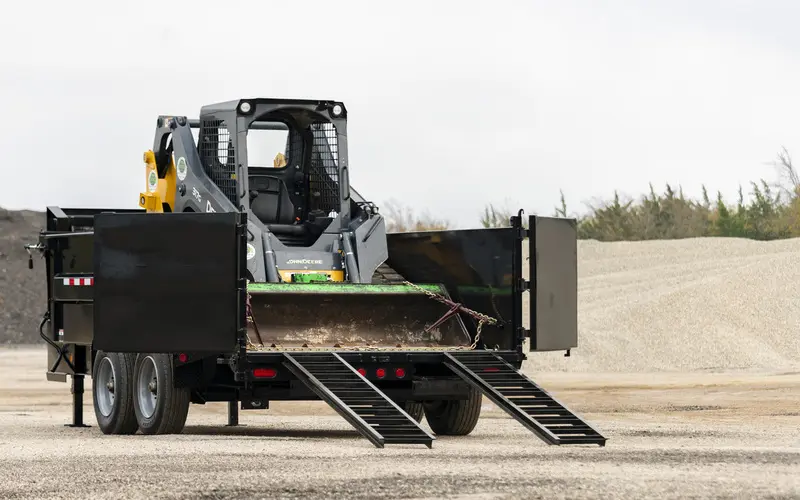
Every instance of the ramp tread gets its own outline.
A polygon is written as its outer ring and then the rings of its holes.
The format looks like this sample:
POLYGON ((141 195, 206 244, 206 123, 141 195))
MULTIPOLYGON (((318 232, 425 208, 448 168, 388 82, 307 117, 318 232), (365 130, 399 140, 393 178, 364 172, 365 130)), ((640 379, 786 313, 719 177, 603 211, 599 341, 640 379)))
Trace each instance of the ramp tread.
POLYGON ((386 443, 399 444, 424 444, 431 448, 434 437, 425 430, 401 408, 337 354, 332 352, 284 353, 284 365, 313 391, 351 424, 359 432, 377 447, 383 447, 386 443))
POLYGON ((606 438, 580 417, 554 398, 532 380, 513 367, 500 357, 488 351, 463 351, 459 352, 445 353, 445 364, 454 372, 471 385, 482 391, 485 396, 548 444, 552 445, 575 444, 594 444, 605 446, 606 438))

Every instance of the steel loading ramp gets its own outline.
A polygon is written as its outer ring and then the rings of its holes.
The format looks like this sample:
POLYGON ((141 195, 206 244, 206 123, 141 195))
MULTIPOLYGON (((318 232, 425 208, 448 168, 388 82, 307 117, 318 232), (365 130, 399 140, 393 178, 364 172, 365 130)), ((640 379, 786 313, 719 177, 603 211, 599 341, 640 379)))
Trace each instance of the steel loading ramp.
POLYGON ((382 448, 386 444, 425 444, 430 449, 435 438, 420 427, 418 423, 375 386, 359 374, 354 368, 334 352, 309 352, 307 353, 284 353, 284 364, 287 368, 377 447, 382 448))
POLYGON ((606 438, 556 400, 534 382, 494 353, 487 351, 463 351, 457 352, 445 353, 445 364, 460 377, 481 391, 484 395, 547 443, 551 445, 576 444, 597 444, 604 447, 606 438))

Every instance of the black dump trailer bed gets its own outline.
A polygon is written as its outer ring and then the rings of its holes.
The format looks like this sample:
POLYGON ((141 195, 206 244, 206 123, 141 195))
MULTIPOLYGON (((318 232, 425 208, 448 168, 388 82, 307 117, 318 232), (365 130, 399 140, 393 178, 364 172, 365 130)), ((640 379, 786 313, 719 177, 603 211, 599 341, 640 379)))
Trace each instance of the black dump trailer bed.
POLYGON ((520 371, 528 338, 530 351, 567 351, 577 345, 577 240, 574 220, 529 216, 525 228, 521 212, 504 228, 388 234, 390 267, 412 282, 437 282, 446 287, 454 313, 459 315, 475 341, 472 346, 404 349, 306 349, 254 348, 249 334, 246 213, 148 213, 138 210, 67 209, 47 207, 45 228, 37 244, 27 247, 40 252, 45 261, 48 303, 39 331, 48 345, 47 380, 65 382, 70 375, 74 400, 73 426, 83 426, 84 376, 93 377, 92 403, 99 426, 105 434, 176 433, 183 429, 190 403, 228 402, 228 425, 237 425, 239 410, 268 409, 271 400, 323 400, 377 447, 395 443, 416 443, 431 446, 435 435, 467 435, 474 429, 484 395, 548 444, 605 444, 606 438, 520 371), (523 323, 523 294, 530 293, 527 328, 523 323), (530 274, 523 275, 523 260, 529 260, 530 274), (424 415, 431 431, 420 425, 424 415), (479 325, 483 313, 492 319, 479 325))

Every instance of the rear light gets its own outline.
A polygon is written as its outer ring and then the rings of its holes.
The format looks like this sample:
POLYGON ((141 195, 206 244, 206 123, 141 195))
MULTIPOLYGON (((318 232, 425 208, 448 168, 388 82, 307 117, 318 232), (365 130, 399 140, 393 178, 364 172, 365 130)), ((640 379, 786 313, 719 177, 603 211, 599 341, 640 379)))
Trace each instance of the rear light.
POLYGON ((277 375, 277 371, 272 368, 257 368, 253 370, 253 376, 256 378, 273 378, 277 375))
POLYGON ((358 368, 358 373, 365 377, 366 377, 367 372, 366 371, 364 368, 358 368))
POLYGON ((382 368, 378 368, 376 371, 376 376, 379 378, 384 378, 386 374, 385 370, 382 368))
POLYGON ((402 368, 396 368, 395 373, 395 374, 397 378, 401 378, 405 377, 406 373, 404 369, 402 368))
POLYGON ((187 354, 183 353, 180 353, 178 357, 178 360, 182 363, 186 363, 188 359, 188 358, 187 354))
POLYGON ((495 367, 488 367, 483 369, 484 372, 498 372, 500 371, 499 368, 495 367))

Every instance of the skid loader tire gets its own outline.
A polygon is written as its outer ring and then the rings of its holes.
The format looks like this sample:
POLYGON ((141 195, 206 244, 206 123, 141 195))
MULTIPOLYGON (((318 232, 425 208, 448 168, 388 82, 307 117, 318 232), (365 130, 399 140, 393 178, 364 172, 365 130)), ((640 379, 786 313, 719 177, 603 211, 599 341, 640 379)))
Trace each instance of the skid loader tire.
POLYGON ((400 405, 411 417, 419 423, 422 420, 424 413, 423 403, 416 401, 405 401, 404 405, 400 405))
POLYGON ((425 415, 429 425, 435 434, 440 435, 462 436, 471 433, 477 424, 481 411, 482 393, 476 389, 470 388, 469 398, 465 400, 453 400, 426 402, 424 406, 425 415))
POLYGON ((133 378, 134 360, 132 356, 121 353, 98 351, 95 357, 92 372, 92 391, 94 411, 98 425, 104 434, 129 435, 137 432, 138 426, 133 405, 133 378))
POLYGON ((161 353, 140 353, 137 358, 134 371, 133 397, 136 416, 139 429, 143 434, 176 434, 182 431, 187 418, 190 401, 190 389, 186 388, 174 387, 174 381, 172 359, 170 355, 161 353))
POLYGON ((372 280, 372 284, 399 284, 404 282, 405 278, 388 265, 384 263, 377 268, 373 275, 372 280))

